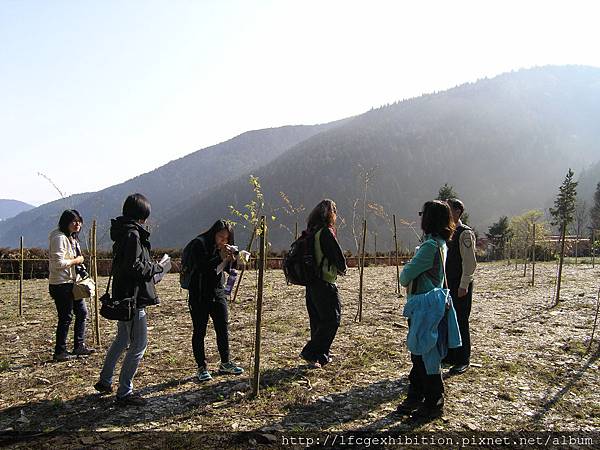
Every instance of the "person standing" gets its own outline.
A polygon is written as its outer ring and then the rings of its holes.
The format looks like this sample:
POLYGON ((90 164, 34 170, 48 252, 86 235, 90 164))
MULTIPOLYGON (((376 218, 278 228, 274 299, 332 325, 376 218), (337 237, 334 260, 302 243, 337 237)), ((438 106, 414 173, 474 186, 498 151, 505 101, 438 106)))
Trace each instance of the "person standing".
POLYGON ((245 371, 230 359, 227 295, 224 286, 224 272, 231 273, 236 260, 233 253, 234 233, 233 228, 229 222, 221 219, 215 222, 208 231, 198 236, 191 241, 191 271, 189 287, 189 309, 193 324, 192 345, 194 356, 197 366, 197 380, 203 382, 211 380, 212 376, 208 370, 204 341, 206 334, 209 317, 212 319, 217 339, 217 345, 221 361, 218 370, 219 374, 227 374, 240 375, 245 371))
POLYGON ((110 236, 113 242, 112 280, 112 297, 116 299, 135 298, 136 308, 130 321, 117 321, 117 334, 107 353, 98 381, 93 388, 102 393, 112 393, 112 383, 115 367, 122 353, 126 351, 119 376, 119 383, 115 401, 120 406, 143 406, 147 401, 137 393, 133 393, 133 380, 147 347, 147 325, 146 306, 157 305, 160 301, 155 291, 154 275, 163 272, 163 267, 150 258, 149 232, 144 225, 151 212, 151 204, 144 195, 138 193, 128 196, 124 203, 121 216, 111 220, 110 236))
POLYGON ((450 349, 444 362, 453 365, 449 370, 449 374, 456 375, 464 373, 470 367, 471 344, 469 326, 469 321, 472 305, 473 283, 475 269, 477 264, 475 252, 476 244, 476 238, 471 228, 461 222, 461 217, 465 210, 463 202, 455 197, 447 201, 452 213, 453 218, 458 227, 448 245, 448 256, 446 262, 446 269, 448 284, 456 312, 463 346, 455 349, 450 349))
POLYGON ((74 300, 73 287, 78 277, 84 277, 85 269, 83 265, 84 259, 81 253, 78 237, 83 223, 82 215, 76 210, 65 210, 59 219, 58 228, 52 231, 49 236, 49 293, 55 303, 58 317, 55 346, 53 358, 56 361, 65 361, 75 357, 88 355, 95 352, 95 349, 86 346, 85 339, 86 320, 88 313, 86 304, 84 299, 74 300), (69 353, 66 348, 66 342, 70 324, 75 313, 74 336, 74 343, 73 352, 69 353))
POLYGON ((422 243, 414 256, 405 266, 400 275, 400 283, 408 289, 408 300, 403 313, 408 318, 409 332, 407 340, 412 366, 409 376, 409 385, 406 398, 397 408, 397 412, 403 414, 411 414, 414 419, 430 419, 442 416, 444 403, 444 388, 441 371, 441 362, 449 345, 457 345, 460 341, 456 319, 451 303, 439 297, 429 300, 415 296, 418 294, 425 294, 437 288, 441 289, 444 285, 444 256, 447 251, 447 244, 453 233, 455 227, 448 204, 438 200, 425 202, 421 213, 421 228, 424 234, 422 243))
POLYGON ((314 233, 314 246, 315 262, 319 272, 317 277, 306 286, 306 303, 310 326, 310 338, 299 355, 314 368, 319 368, 331 362, 330 348, 335 337, 341 321, 341 304, 336 282, 338 273, 344 275, 347 269, 345 258, 338 242, 335 225, 337 217, 336 205, 332 200, 324 199, 311 212, 307 221, 307 228, 309 233, 314 233))

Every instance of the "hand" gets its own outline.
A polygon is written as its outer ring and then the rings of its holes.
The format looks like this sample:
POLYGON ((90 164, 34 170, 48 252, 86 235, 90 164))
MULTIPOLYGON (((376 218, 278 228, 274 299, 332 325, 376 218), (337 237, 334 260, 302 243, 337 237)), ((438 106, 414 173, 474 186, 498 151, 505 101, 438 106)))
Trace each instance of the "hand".
POLYGON ((458 296, 459 298, 463 297, 467 295, 468 291, 467 289, 461 288, 459 286, 458 292, 458 296))
POLYGON ((83 264, 84 262, 84 257, 82 256, 77 256, 76 258, 72 259, 72 261, 71 265, 76 265, 83 264))
POLYGON ((233 253, 228 247, 229 246, 224 246, 220 248, 220 256, 223 261, 233 261, 234 258, 233 253))

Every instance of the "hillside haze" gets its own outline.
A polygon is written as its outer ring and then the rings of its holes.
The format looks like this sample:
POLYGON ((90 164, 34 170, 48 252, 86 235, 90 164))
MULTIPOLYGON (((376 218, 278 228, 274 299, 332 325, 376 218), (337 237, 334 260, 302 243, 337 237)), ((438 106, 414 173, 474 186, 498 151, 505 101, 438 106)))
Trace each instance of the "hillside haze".
MULTIPOLYGON (((296 144, 315 134, 339 124, 335 122, 329 124, 309 126, 290 126, 246 132, 230 140, 195 152, 152 171, 122 183, 94 193, 79 194, 48 203, 4 222, 0 223, 0 246, 15 246, 22 234, 27 246, 47 247, 47 238, 49 231, 55 227, 63 210, 69 208, 77 209, 88 223, 95 217, 98 222, 98 243, 104 247, 110 246, 108 231, 110 219, 120 214, 122 204, 127 195, 136 192, 141 192, 149 198, 152 204, 152 213, 149 223, 154 226, 160 225, 161 217, 168 217, 172 209, 188 208, 196 199, 212 188, 268 163, 296 144)), ((55 180, 59 185, 61 180, 55 180)))
MULTIPOLYGON (((270 238, 274 248, 286 248, 291 238, 285 227, 291 229, 297 219, 302 227, 309 210, 322 198, 328 197, 337 201, 339 214, 344 221, 340 226, 339 235, 344 247, 356 250, 351 224, 353 216, 362 216, 363 186, 360 176, 361 168, 374 169, 367 191, 367 200, 382 205, 389 216, 393 213, 409 222, 418 221, 417 213, 425 201, 435 197, 440 186, 448 181, 466 202, 472 225, 483 231, 500 216, 520 213, 527 209, 544 207, 555 194, 569 167, 578 172, 600 158, 600 128, 597 121, 600 116, 600 69, 581 67, 547 67, 511 73, 465 85, 443 92, 401 102, 370 111, 340 126, 307 139, 255 173, 260 178, 267 202, 274 209, 283 205, 278 192, 285 192, 294 205, 302 204, 308 209, 297 218, 275 210, 278 220, 271 228, 270 238)), ((162 223, 154 239, 161 245, 181 245, 199 229, 206 228, 215 217, 226 216, 230 204, 239 208, 249 200, 251 193, 245 176, 224 185, 218 192, 209 193, 186 210, 162 223)), ((368 213, 370 230, 378 234, 379 249, 391 248, 390 221, 368 213)), ((402 227, 401 236, 406 246, 411 247, 416 244, 415 234, 406 227, 402 227)), ((371 250, 373 237, 370 233, 369 238, 371 250)))
MULTIPOLYGON (((435 197, 440 186, 446 183, 452 184, 466 204, 471 224, 482 232, 501 215, 514 215, 528 209, 545 207, 555 195, 569 167, 578 173, 600 162, 600 127, 596 124, 600 113, 600 69, 578 66, 538 68, 509 73, 467 84, 445 91, 391 104, 339 122, 311 127, 289 127, 251 132, 170 163, 149 173, 96 193, 86 194, 71 202, 87 219, 97 215, 105 231, 110 217, 118 215, 124 196, 138 190, 149 197, 153 204, 152 225, 154 247, 180 247, 219 217, 231 218, 229 205, 241 209, 253 196, 247 178, 251 173, 259 177, 267 202, 266 214, 278 217, 269 234, 274 249, 288 248, 295 221, 302 227, 310 209, 322 198, 332 198, 337 202, 340 219, 339 236, 345 248, 356 250, 355 239, 362 215, 364 187, 360 171, 371 170, 366 201, 381 205, 388 217, 384 219, 368 212, 370 250, 376 232, 379 250, 391 248, 391 214, 415 223, 423 203, 435 197), (307 209, 296 216, 284 212, 280 192, 284 192, 295 207, 302 205, 307 209), (353 217, 356 224, 356 234, 352 230, 353 217)), ((46 237, 67 202, 53 202, 0 224, 0 245, 15 245, 20 234, 25 234, 30 245, 46 245, 46 237)), ((403 225, 399 234, 406 248, 416 244, 415 234, 403 225)), ((238 244, 246 245, 247 231, 237 227, 238 244)), ((99 233, 99 240, 107 246, 107 234, 99 233)))
POLYGON ((0 220, 4 220, 15 216, 25 211, 35 208, 34 206, 21 201, 10 199, 0 199, 0 220))

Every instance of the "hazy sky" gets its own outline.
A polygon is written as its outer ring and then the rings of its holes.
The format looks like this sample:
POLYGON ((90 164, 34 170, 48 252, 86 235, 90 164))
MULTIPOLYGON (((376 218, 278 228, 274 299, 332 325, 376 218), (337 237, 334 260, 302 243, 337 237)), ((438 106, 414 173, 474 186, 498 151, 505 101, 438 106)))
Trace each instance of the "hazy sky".
POLYGON ((300 0, 296 1, 158 0, 0 0, 0 147, 3 178, 0 198, 13 198, 37 205, 60 197, 57 192, 38 172, 46 174, 66 194, 97 190, 116 184, 194 151, 228 139, 247 130, 294 124, 321 123, 357 114, 377 106, 521 68, 550 64, 582 64, 600 67, 598 12, 595 1, 454 1, 300 0))

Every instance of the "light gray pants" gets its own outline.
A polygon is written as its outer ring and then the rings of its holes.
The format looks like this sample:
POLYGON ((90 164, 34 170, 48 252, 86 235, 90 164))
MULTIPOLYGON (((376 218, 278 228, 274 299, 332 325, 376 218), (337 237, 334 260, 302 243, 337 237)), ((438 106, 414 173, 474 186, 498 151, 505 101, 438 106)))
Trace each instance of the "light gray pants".
POLYGON ((144 308, 136 309, 132 321, 118 321, 117 330, 117 334, 106 355, 103 367, 100 374, 100 381, 111 386, 115 367, 122 353, 127 349, 122 365, 119 377, 119 386, 117 392, 117 397, 123 397, 132 393, 133 387, 133 379, 147 347, 147 325, 146 312, 144 308))

